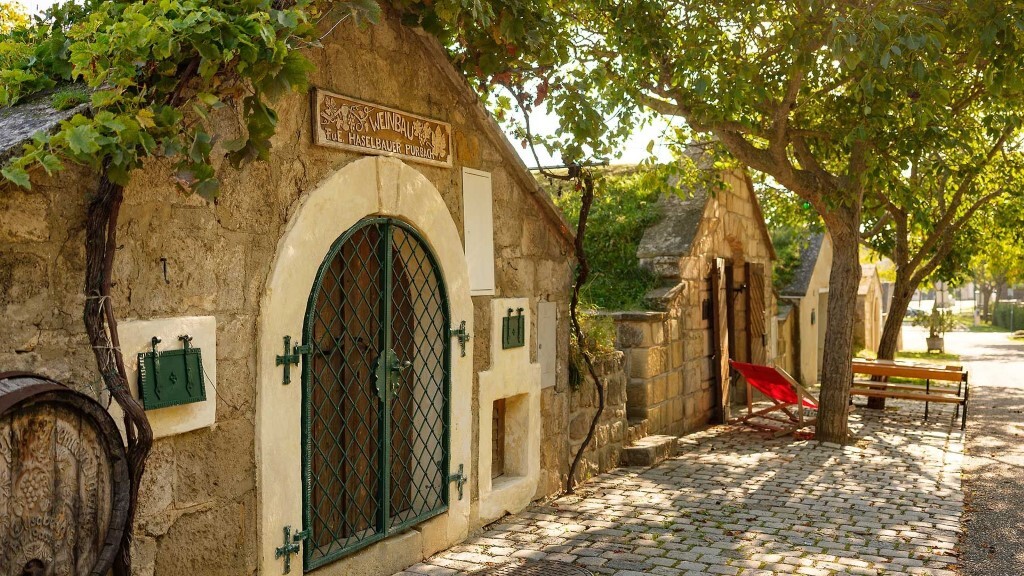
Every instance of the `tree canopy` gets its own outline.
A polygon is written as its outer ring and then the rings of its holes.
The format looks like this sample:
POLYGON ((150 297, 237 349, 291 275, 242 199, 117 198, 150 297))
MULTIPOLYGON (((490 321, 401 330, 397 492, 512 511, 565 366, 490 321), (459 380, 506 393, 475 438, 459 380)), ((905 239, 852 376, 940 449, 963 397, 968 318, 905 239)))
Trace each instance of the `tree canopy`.
MULTIPOLYGON (((518 51, 515 66, 491 76, 491 81, 513 95, 513 103, 529 108, 542 101, 563 120, 558 140, 566 157, 580 156, 586 149, 599 152, 643 119, 647 111, 685 119, 689 135, 712 139, 742 164, 766 174, 810 204, 820 214, 835 243, 829 318, 852 318, 859 273, 858 245, 865 230, 862 214, 887 201, 909 211, 919 191, 907 183, 913 165, 928 163, 931 154, 940 153, 947 167, 962 161, 967 171, 992 148, 1013 142, 1019 126, 1024 73, 1018 65, 1024 36, 1024 12, 1011 0, 945 1, 910 3, 896 1, 824 3, 808 0, 756 3, 732 0, 718 2, 625 0, 559 3, 551 8, 558 26, 541 30, 567 59, 562 67, 550 68, 539 58, 526 64, 518 51)), ((819 438, 844 441, 853 323, 832 322, 826 339, 819 438)), ((472 50, 457 46, 456 53, 472 58, 472 50)), ((962 189, 970 189, 973 180, 964 177, 962 189)))

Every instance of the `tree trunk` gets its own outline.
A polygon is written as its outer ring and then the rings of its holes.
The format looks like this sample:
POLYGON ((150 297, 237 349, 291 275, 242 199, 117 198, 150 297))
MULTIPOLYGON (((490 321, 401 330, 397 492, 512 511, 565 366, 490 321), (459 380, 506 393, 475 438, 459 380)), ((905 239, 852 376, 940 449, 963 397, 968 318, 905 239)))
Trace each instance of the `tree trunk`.
POLYGON ((980 284, 979 286, 981 291, 982 303, 982 310, 981 319, 986 322, 991 322, 991 311, 990 307, 992 294, 992 289, 991 285, 985 284, 980 284))
POLYGON ((832 230, 832 238, 834 251, 829 286, 828 311, 818 417, 815 436, 817 440, 844 444, 848 439, 848 411, 852 378, 852 355, 854 322, 861 269, 859 261, 859 242, 855 231, 838 233, 832 230))
POLYGON ((123 197, 123 188, 109 181, 104 173, 97 188, 96 194, 89 204, 86 227, 86 261, 84 323, 104 385, 124 412, 127 456, 131 482, 128 515, 119 553, 112 569, 114 576, 130 576, 132 572, 131 563, 131 547, 134 521, 138 499, 138 492, 147 457, 153 441, 152 430, 142 406, 130 393, 117 331, 117 322, 110 294, 112 269, 117 247, 116 233, 119 211, 123 197))
MULTIPOLYGON (((914 287, 909 285, 909 280, 898 276, 894 288, 889 310, 878 347, 876 351, 878 360, 894 360, 903 321, 914 295, 914 287)), ((873 409, 885 409, 885 398, 868 398, 867 407, 873 409)))

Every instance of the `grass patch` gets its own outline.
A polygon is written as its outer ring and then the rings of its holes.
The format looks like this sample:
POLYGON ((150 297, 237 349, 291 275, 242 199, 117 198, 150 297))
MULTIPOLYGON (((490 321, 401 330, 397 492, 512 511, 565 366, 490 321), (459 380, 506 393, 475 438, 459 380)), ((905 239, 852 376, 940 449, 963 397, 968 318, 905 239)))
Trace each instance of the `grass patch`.
POLYGON ((921 351, 901 351, 896 353, 896 359, 921 360, 932 360, 955 361, 959 361, 961 357, 957 354, 929 352, 921 351))
MULTIPOLYGON (((960 361, 960 356, 956 354, 919 351, 901 351, 896 353, 896 360, 915 360, 938 361, 960 361)), ((873 360, 877 359, 877 354, 872 350, 863 349, 855 354, 855 358, 873 360)))
POLYGON ((967 323, 966 327, 969 332, 984 333, 1001 333, 1009 332, 1009 330, 1005 328, 983 323, 976 326, 967 323))
POLYGON ((83 87, 79 86, 72 86, 57 90, 51 97, 51 102, 54 108, 61 111, 66 110, 90 101, 91 95, 89 91, 83 87))

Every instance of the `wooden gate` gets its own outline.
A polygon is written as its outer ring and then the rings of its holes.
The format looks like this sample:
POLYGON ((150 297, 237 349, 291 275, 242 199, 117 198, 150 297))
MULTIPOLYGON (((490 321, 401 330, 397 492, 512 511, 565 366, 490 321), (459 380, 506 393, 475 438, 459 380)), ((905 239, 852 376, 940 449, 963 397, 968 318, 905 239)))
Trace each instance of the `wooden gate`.
POLYGON ((120 435, 113 421, 104 408, 92 399, 44 377, 25 373, 0 373, 0 576, 22 576, 26 574, 83 576, 107 573, 119 548, 127 516, 129 497, 129 474, 120 435))
POLYGON ((759 365, 767 364, 767 340, 765 278, 763 264, 755 263, 746 263, 747 295, 746 317, 747 327, 747 357, 751 363, 759 365))
POLYGON ((718 422, 726 422, 731 416, 731 385, 729 361, 729 347, 730 341, 726 265, 725 260, 717 257, 712 263, 710 282, 711 286, 712 316, 712 335, 713 343, 712 370, 715 375, 716 384, 715 397, 715 412, 714 419, 718 422))

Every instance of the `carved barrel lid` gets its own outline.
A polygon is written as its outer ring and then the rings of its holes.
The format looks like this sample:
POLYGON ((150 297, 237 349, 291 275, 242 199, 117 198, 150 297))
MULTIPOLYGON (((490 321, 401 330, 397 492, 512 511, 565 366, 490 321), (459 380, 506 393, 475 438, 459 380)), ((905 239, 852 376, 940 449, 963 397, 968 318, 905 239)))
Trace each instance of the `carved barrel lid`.
POLYGON ((0 373, 0 576, 47 575, 100 575, 108 572, 118 551, 124 530, 129 501, 129 476, 126 458, 119 431, 104 407, 91 398, 43 376, 26 373, 0 373))

